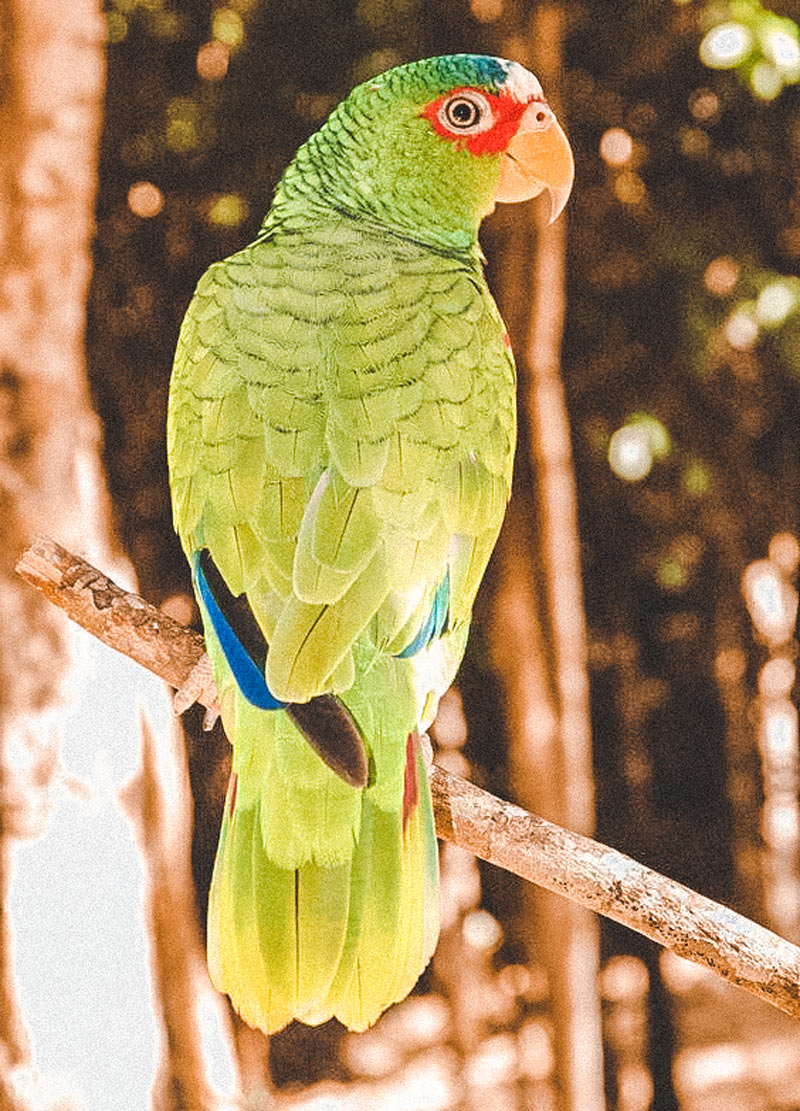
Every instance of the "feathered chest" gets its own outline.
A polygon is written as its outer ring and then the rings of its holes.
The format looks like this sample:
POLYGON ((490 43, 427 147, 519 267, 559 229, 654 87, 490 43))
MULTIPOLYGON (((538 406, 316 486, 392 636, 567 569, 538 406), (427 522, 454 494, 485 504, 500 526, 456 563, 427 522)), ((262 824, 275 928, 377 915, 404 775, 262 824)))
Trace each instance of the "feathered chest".
POLYGON ((284 469, 289 451, 296 474, 325 464, 317 452, 332 455, 343 477, 355 485, 371 485, 391 468, 399 474, 411 471, 417 480, 433 476, 457 456, 482 458, 492 472, 507 473, 514 444, 514 367, 503 340, 504 328, 476 261, 442 255, 389 236, 387 241, 320 232, 259 243, 228 262, 227 335, 235 344, 234 360, 254 411, 274 432, 278 462, 284 469), (314 462, 298 445, 298 437, 318 446, 314 462))

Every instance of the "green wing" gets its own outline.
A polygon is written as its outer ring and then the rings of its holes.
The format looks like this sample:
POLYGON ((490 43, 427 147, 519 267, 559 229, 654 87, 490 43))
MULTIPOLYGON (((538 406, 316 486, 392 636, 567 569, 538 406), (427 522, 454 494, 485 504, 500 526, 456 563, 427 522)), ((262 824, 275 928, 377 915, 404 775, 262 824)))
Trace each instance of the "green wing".
POLYGON ((176 526, 187 553, 206 546, 234 594, 245 593, 269 644, 267 679, 271 692, 284 701, 304 701, 323 691, 346 691, 354 679, 353 650, 359 641, 371 643, 376 653, 396 653, 410 643, 425 619, 444 573, 450 572, 450 628, 464 626, 506 507, 514 442, 514 374, 502 324, 476 261, 437 255, 409 243, 369 237, 345 221, 302 236, 259 241, 230 259, 212 266, 200 282, 180 335, 170 406, 168 437, 176 526))

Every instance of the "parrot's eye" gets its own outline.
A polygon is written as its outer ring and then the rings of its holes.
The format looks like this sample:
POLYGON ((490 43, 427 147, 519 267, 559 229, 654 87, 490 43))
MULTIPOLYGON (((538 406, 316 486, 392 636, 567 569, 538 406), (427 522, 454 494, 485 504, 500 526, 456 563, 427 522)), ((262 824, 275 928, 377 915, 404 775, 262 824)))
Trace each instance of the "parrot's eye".
POLYGON ((491 107, 485 97, 474 91, 463 91, 455 94, 443 102, 438 113, 440 123, 450 131, 460 134, 473 134, 488 130, 494 123, 491 107))

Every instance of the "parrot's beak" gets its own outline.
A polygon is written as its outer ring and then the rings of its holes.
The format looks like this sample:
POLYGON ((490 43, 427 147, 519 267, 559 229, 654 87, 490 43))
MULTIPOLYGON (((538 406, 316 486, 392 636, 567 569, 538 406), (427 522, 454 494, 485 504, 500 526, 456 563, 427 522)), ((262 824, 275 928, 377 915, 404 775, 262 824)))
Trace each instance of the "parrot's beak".
POLYGON ((550 196, 551 207, 550 224, 554 221, 562 211, 570 194, 574 177, 574 160, 568 140, 549 107, 541 101, 534 101, 526 108, 517 131, 502 154, 499 182, 494 197, 495 202, 511 203, 525 201, 547 190, 550 196))

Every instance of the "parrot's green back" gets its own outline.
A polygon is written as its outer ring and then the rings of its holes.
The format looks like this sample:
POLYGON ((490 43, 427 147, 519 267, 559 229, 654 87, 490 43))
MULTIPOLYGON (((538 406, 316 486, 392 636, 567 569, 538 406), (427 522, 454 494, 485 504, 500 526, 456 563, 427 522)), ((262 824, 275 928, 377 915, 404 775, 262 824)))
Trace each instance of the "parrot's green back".
MULTIPOLYGON (((206 271, 189 306, 178 343, 169 403, 168 452, 176 528, 192 566, 233 764, 209 903, 209 962, 212 979, 249 1023, 273 1032, 295 1018, 314 1024, 335 1016, 352 1029, 362 1029, 409 992, 434 950, 438 931, 438 864, 430 794, 419 740, 463 655, 474 597, 501 524, 509 493, 515 436, 514 369, 502 323, 485 284, 475 234, 459 219, 434 221, 419 201, 420 234, 408 234, 408 205, 394 221, 384 200, 375 205, 362 179, 350 202, 345 187, 325 186, 324 128, 301 151, 285 176, 261 233, 251 246, 206 271), (333 769, 324 735, 313 745, 291 715, 293 705, 339 707, 363 741, 369 770, 365 786, 333 769), (425 234, 425 219, 442 232, 425 234), (356 193, 370 202, 359 212, 356 193)), ((411 66, 414 105, 432 99, 445 82, 411 66)), ((353 114, 331 130, 336 144, 365 124, 355 92, 353 114)), ((438 183, 434 206, 446 205, 451 182, 438 183)), ((494 59, 472 59, 472 79, 494 59)), ((422 157, 406 144, 403 158, 422 157)))

